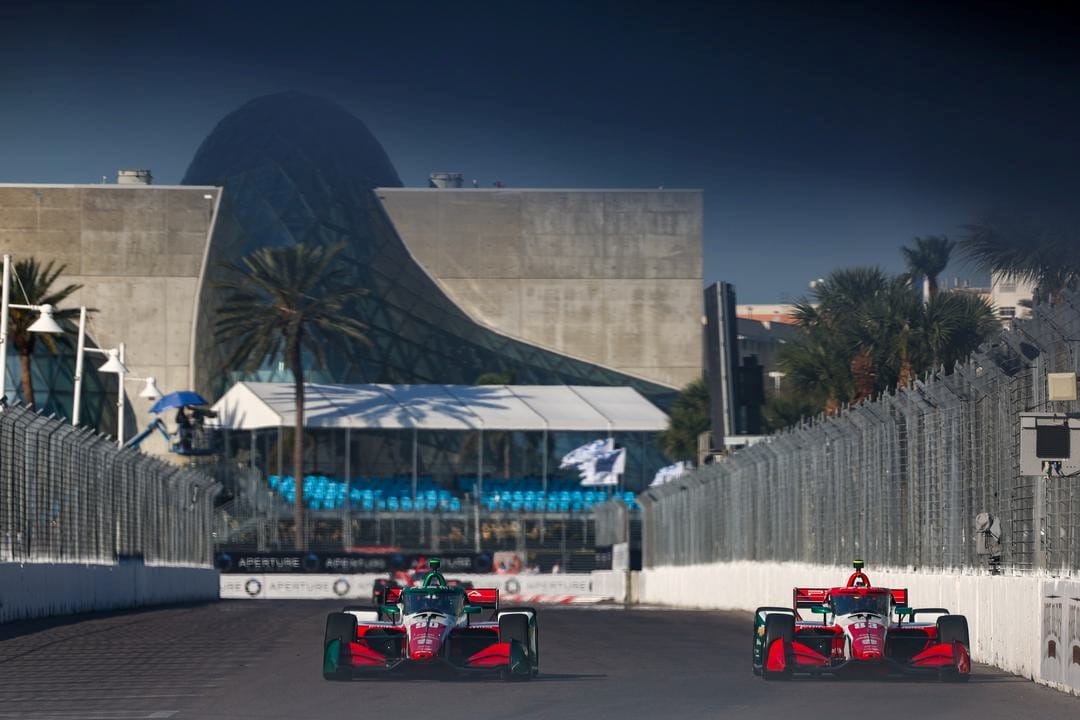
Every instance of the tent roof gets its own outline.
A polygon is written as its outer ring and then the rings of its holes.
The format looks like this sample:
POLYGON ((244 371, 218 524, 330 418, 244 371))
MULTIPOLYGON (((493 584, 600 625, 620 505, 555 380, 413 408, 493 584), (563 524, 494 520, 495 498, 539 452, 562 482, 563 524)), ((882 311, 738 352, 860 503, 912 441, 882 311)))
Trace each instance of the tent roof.
MULTIPOLYGON (((305 427, 315 428, 455 430, 583 431, 652 432, 666 430, 668 417, 631 387, 541 386, 387 385, 383 384, 333 385, 306 383, 305 388, 305 427)), ((238 382, 212 406, 226 428, 244 430, 292 426, 295 422, 294 389, 291 383, 238 382)))

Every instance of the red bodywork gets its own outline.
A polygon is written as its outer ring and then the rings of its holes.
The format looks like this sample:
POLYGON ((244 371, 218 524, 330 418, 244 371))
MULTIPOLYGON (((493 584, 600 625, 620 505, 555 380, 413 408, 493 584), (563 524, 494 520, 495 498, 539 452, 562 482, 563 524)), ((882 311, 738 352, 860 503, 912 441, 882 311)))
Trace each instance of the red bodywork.
MULTIPOLYGON (((467 624, 450 624, 413 617, 403 619, 399 624, 383 623, 358 623, 356 638, 341 648, 339 662, 354 669, 387 669, 406 661, 420 665, 443 659, 462 669, 493 669, 507 666, 510 661, 511 643, 499 641, 499 622, 471 622, 467 624)), ((465 591, 466 603, 488 610, 497 610, 499 606, 499 591, 495 588, 470 588, 465 591)), ((384 586, 381 590, 382 605, 395 605, 402 601, 403 587, 384 586)))
POLYGON ((793 588, 794 638, 791 642, 776 640, 762 650, 761 662, 764 670, 770 673, 801 672, 817 673, 859 668, 889 672, 949 671, 966 677, 971 667, 968 648, 961 642, 939 643, 937 623, 904 622, 893 616, 894 608, 908 605, 908 589, 875 588, 861 571, 853 573, 843 588, 793 588), (887 600, 888 614, 884 617, 856 612, 849 615, 833 616, 831 624, 823 617, 822 621, 804 618, 801 612, 813 607, 830 606, 841 597, 856 599, 881 598, 887 600))

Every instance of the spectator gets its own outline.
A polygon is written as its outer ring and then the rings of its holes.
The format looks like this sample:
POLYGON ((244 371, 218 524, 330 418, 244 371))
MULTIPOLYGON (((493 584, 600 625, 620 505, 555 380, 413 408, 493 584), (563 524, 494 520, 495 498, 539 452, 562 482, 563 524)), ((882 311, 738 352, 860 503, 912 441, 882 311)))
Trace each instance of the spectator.
POLYGON ((182 451, 190 451, 192 448, 192 437, 193 427, 186 411, 186 406, 178 409, 175 420, 177 425, 177 431, 180 447, 182 451))

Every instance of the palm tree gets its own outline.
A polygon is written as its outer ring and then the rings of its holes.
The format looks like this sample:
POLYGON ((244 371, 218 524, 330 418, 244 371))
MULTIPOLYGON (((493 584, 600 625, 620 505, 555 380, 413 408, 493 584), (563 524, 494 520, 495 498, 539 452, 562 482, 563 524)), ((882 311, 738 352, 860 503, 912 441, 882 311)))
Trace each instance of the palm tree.
MULTIPOLYGON (((79 284, 70 284, 55 290, 51 287, 66 269, 66 264, 56 267, 52 260, 42 267, 34 257, 16 261, 13 270, 13 304, 30 305, 51 305, 56 307, 83 286, 79 284)), ((49 352, 55 354, 58 349, 57 339, 50 335, 30 332, 29 328, 37 318, 37 312, 27 310, 9 309, 9 333, 20 361, 22 393, 24 403, 31 408, 35 407, 33 383, 31 369, 31 360, 39 338, 49 352)), ((78 309, 56 309, 53 313, 54 318, 60 322, 78 317, 78 309)))
POLYGON ((1074 225, 1041 223, 1027 218, 989 216, 975 224, 966 226, 967 235, 959 245, 966 256, 985 270, 1036 284, 1035 302, 1048 301, 1055 304, 1060 302, 1062 291, 1080 286, 1080 233, 1074 225))
POLYGON ((923 278, 923 303, 927 302, 938 293, 938 277, 948 265, 952 251, 956 243, 943 236, 914 237, 914 247, 902 247, 901 251, 905 259, 909 272, 913 278, 918 277, 923 278))
POLYGON ((859 403, 891 387, 904 386, 921 373, 944 366, 949 370, 1000 329, 989 304, 974 296, 939 292, 924 305, 906 275, 890 277, 876 268, 855 268, 836 271, 814 289, 815 304, 803 299, 793 311, 799 333, 780 350, 780 364, 797 399, 807 406, 833 414, 845 403, 859 403))
POLYGON ((218 308, 219 316, 214 328, 215 338, 233 348, 226 362, 228 368, 239 367, 250 373, 275 360, 283 360, 293 376, 296 417, 293 449, 293 467, 296 486, 295 527, 297 549, 305 549, 303 458, 304 402, 304 362, 307 355, 318 369, 326 366, 326 349, 333 345, 350 352, 350 339, 371 346, 365 324, 350 315, 350 302, 367 293, 363 288, 344 286, 335 264, 345 245, 340 243, 329 246, 296 245, 280 248, 261 248, 242 259, 240 264, 225 264, 231 279, 216 284, 225 294, 218 308))
POLYGON ((710 397, 708 387, 703 379, 696 379, 684 387, 674 401, 669 418, 668 428, 660 435, 660 444, 665 454, 672 460, 686 460, 697 461, 698 449, 698 435, 710 429, 710 397))

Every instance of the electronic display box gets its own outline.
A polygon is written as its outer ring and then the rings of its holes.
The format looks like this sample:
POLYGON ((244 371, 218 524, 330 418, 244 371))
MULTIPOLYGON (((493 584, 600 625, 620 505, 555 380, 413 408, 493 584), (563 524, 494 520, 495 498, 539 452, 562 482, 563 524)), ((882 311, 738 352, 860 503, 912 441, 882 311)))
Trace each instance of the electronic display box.
POLYGON ((1022 475, 1046 475, 1060 476, 1080 474, 1080 415, 1059 413, 1021 413, 1020 456, 1020 471, 1022 475))

